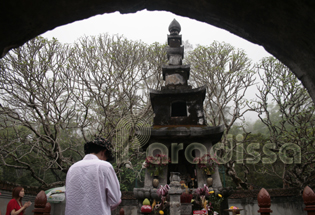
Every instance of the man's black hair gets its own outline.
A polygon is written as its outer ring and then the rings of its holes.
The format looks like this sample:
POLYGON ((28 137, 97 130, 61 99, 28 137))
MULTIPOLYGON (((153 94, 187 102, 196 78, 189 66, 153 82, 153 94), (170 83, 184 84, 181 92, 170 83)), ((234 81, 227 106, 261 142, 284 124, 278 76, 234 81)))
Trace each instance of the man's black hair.
POLYGON ((96 137, 94 141, 92 141, 85 143, 84 148, 85 155, 86 154, 94 153, 96 154, 100 152, 101 151, 106 150, 105 154, 107 158, 106 162, 107 161, 111 161, 113 160, 113 156, 112 151, 113 151, 113 147, 109 140, 100 137, 96 137))

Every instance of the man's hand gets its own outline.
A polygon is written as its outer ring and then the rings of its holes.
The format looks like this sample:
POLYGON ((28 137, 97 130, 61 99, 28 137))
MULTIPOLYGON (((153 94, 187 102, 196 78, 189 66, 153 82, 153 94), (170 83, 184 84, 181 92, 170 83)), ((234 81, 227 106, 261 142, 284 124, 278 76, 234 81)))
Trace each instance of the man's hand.
POLYGON ((121 202, 121 199, 118 204, 114 205, 112 205, 110 206, 111 210, 113 210, 117 209, 117 208, 121 202))

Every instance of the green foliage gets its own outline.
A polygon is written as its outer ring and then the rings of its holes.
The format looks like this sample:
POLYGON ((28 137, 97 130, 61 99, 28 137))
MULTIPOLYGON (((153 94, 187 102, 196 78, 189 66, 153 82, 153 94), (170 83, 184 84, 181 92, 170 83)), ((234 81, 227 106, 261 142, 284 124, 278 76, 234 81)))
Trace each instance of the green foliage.
POLYGON ((121 188, 121 191, 132 191, 134 187, 143 187, 144 185, 144 180, 145 170, 142 168, 143 162, 145 158, 145 154, 143 153, 137 153, 131 150, 130 149, 129 156, 129 160, 125 165, 118 167, 116 162, 113 164, 114 168, 118 170, 117 175, 119 179, 121 188))
POLYGON ((214 214, 214 211, 218 212, 220 211, 220 207, 221 203, 224 199, 221 194, 215 194, 214 191, 210 191, 208 196, 207 197, 210 210, 210 214, 214 214))
POLYGON ((315 127, 314 105, 307 91, 289 69, 279 61, 273 58, 264 58, 258 66, 259 70, 259 75, 262 83, 258 88, 259 93, 255 102, 251 105, 251 109, 258 113, 259 121, 254 123, 252 131, 262 133, 267 140, 261 143, 272 143, 276 145, 274 151, 278 156, 278 160, 273 165, 266 165, 261 168, 262 174, 267 174, 275 176, 283 180, 283 186, 290 186, 303 188, 307 185, 313 184, 312 179, 314 176, 313 166, 315 161, 314 150, 313 146, 315 141, 314 131, 315 127), (281 147, 291 143, 300 150, 294 151, 292 147, 286 150, 286 156, 290 159, 295 159, 292 164, 278 161, 280 161, 281 147), (301 151, 301 164, 295 158, 297 151, 301 151))

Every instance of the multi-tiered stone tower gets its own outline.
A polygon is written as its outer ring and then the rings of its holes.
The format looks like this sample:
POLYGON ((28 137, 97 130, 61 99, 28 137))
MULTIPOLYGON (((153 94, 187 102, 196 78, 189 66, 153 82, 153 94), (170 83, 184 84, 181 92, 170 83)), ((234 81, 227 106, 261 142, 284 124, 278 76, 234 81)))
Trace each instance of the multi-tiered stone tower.
MULTIPOLYGON (((168 154, 171 161, 164 169, 163 173, 159 177, 159 181, 160 185, 170 184, 170 173, 175 172, 180 173, 180 180, 187 184, 191 184, 192 178, 194 179, 195 187, 203 187, 206 182, 206 176, 202 170, 192 163, 193 158, 205 153, 210 153, 210 148, 221 139, 224 130, 222 126, 207 126, 204 115, 203 104, 205 97, 206 90, 205 86, 193 89, 188 83, 190 72, 190 66, 181 64, 184 57, 184 48, 182 45, 182 36, 180 35, 181 27, 179 23, 174 19, 170 24, 169 29, 167 55, 169 61, 168 65, 162 66, 163 78, 165 85, 161 90, 150 90, 151 105, 155 114, 149 142, 143 147, 149 155, 164 154, 168 154)), ((146 171, 144 188, 135 188, 134 193, 141 202, 141 198, 156 198, 156 190, 152 184, 153 177, 146 171)), ((222 186, 219 174, 217 167, 212 177, 213 181, 212 188, 217 189, 222 186)))

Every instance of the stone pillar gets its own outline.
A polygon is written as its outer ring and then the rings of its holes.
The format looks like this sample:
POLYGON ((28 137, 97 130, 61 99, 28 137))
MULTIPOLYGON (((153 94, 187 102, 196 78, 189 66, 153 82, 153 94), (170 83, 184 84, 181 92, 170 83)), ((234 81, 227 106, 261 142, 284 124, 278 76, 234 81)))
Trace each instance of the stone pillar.
POLYGON ((302 197, 303 197, 304 205, 305 203, 305 209, 303 210, 307 211, 307 214, 310 215, 315 215, 315 195, 312 189, 308 186, 307 185, 304 189, 302 197))
MULTIPOLYGON (((222 190, 222 183, 220 177, 218 164, 215 164, 215 170, 213 174, 212 175, 213 181, 212 188, 217 194, 221 188, 222 190)), ((203 187, 206 182, 206 175, 204 171, 199 168, 197 168, 197 173, 198 187, 203 187)), ((206 153, 210 154, 210 150, 212 146, 211 142, 206 142, 202 144, 206 147, 207 151, 206 153)), ((199 151, 200 150, 196 150, 195 155, 197 157, 202 157, 203 153, 202 156, 199 151)), ((213 162, 215 162, 214 160, 213 162)))
POLYGON ((45 206, 43 215, 50 215, 51 207, 51 205, 48 201, 45 206))
POLYGON ((213 182, 212 186, 216 192, 217 193, 221 188, 222 190, 222 183, 220 178, 219 169, 219 165, 217 164, 215 164, 216 168, 215 166, 215 170, 213 174, 212 173, 213 182))
POLYGON ((173 215, 179 215, 181 214, 180 207, 181 209, 180 197, 182 193, 182 191, 180 183, 180 173, 176 172, 171 172, 170 175, 170 189, 168 192, 170 199, 169 204, 170 202, 170 214, 173 215))
POLYGON ((47 197, 44 191, 40 191, 37 195, 35 200, 34 207, 33 211, 34 215, 50 215, 51 207, 50 203, 48 202, 47 201, 47 197))
POLYGON ((125 211, 124 213, 124 208, 121 208, 119 212, 119 215, 124 215, 125 211))
POLYGON ((269 194, 266 189, 262 188, 258 194, 257 198, 258 204, 258 206, 261 208, 257 211, 262 215, 270 215, 271 212, 272 214, 272 210, 270 209, 271 203, 271 199, 269 194))

